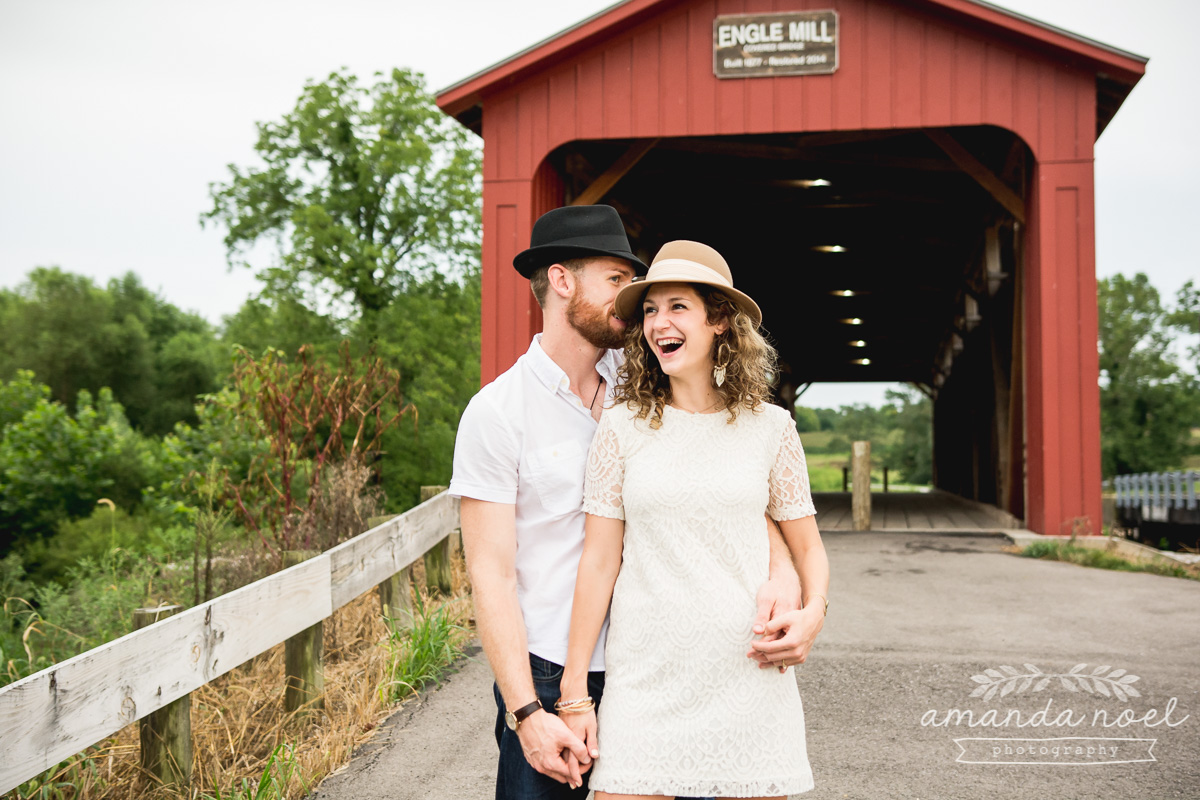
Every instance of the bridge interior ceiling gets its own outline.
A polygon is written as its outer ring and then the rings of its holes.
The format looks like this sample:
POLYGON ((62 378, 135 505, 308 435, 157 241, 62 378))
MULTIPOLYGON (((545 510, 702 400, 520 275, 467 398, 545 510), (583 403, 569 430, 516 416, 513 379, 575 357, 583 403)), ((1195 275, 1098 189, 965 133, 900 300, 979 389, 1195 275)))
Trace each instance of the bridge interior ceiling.
MULTIPOLYGON (((648 261, 664 241, 686 237, 713 245, 729 260, 737 286, 756 298, 785 367, 786 384, 833 381, 906 381, 937 387, 944 381, 951 359, 999 283, 1012 275, 986 271, 985 230, 1014 226, 1012 215, 923 130, 903 131, 661 139, 599 200, 617 207, 626 221, 635 250, 648 261)), ((989 127, 952 130, 952 136, 973 158, 1020 199, 1025 196, 1027 148, 1008 131, 989 127)), ((631 148, 631 141, 574 142, 556 151, 549 160, 563 178, 568 202, 580 194, 631 148)), ((1010 236, 1005 262, 1014 262, 1010 236)))

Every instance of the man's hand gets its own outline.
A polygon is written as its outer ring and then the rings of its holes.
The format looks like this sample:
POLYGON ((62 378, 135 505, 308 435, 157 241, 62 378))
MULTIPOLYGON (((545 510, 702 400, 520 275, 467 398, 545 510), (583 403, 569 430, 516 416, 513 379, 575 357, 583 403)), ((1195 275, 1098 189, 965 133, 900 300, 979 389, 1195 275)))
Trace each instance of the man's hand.
POLYGON ((591 759, 582 741, 559 718, 543 709, 535 712, 521 723, 518 729, 518 736, 525 756, 530 765, 538 772, 577 789, 582 783, 580 764, 591 765, 591 759))
MULTIPOLYGON (((573 734, 577 736, 583 743, 591 760, 599 756, 596 715, 594 709, 585 713, 562 714, 559 718, 564 722, 573 734)), ((580 773, 586 773, 592 765, 592 760, 585 762, 579 761, 580 773)))
POLYGON ((751 642, 748 657, 758 661, 760 668, 779 668, 781 672, 787 668, 804 662, 824 621, 823 609, 819 604, 815 603, 801 610, 792 610, 773 617, 765 626, 763 638, 751 642))

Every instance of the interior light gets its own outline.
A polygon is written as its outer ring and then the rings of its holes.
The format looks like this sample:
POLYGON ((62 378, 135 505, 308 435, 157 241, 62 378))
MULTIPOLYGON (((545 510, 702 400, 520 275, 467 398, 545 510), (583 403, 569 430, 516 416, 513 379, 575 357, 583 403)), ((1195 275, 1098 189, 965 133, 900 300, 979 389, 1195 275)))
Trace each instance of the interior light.
POLYGON ((845 297, 850 297, 855 296, 860 293, 853 290, 845 289, 841 290, 834 290, 829 293, 834 296, 845 297))
POLYGON ((839 320, 841 322, 845 324, 856 325, 861 325, 864 321, 860 318, 844 318, 839 320))
POLYGON ((863 340, 854 340, 849 342, 850 346, 857 347, 865 347, 867 343, 863 340))
POLYGON ((859 365, 870 365, 871 361, 869 358, 862 358, 860 359, 855 359, 850 362, 859 365))
POLYGON ((817 178, 819 179, 798 179, 790 181, 791 184, 802 188, 813 188, 828 187, 832 185, 830 181, 817 178))
POLYGON ((813 250, 818 252, 833 253, 842 253, 847 251, 847 248, 841 245, 818 245, 812 247, 813 250))

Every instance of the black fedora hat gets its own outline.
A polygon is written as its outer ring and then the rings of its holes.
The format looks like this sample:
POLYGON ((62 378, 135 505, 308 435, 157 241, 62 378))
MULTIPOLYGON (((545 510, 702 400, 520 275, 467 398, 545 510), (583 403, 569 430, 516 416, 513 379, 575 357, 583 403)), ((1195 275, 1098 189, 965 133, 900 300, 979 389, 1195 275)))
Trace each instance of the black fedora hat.
POLYGON ((517 255, 512 264, 523 277, 529 278, 535 269, 569 259, 589 257, 611 257, 629 261, 638 273, 644 274, 648 267, 632 253, 624 226, 616 209, 606 205, 583 205, 558 208, 543 214, 534 224, 531 236, 531 246, 517 255))

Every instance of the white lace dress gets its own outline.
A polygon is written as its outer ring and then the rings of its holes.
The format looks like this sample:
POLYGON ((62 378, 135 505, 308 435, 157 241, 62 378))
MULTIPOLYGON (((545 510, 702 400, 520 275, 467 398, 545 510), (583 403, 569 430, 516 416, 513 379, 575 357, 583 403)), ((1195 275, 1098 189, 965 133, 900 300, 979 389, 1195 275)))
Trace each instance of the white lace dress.
POLYGON ((590 782, 593 790, 629 794, 738 797, 803 793, 814 787, 806 749, 804 717, 794 671, 762 670, 748 657, 758 587, 768 578, 769 550, 764 511, 780 521, 814 514, 803 451, 792 418, 780 407, 765 406, 754 412, 743 410, 730 425, 728 413, 694 414, 667 407, 660 430, 653 430, 624 404, 604 411, 590 451, 583 508, 587 513, 625 520, 623 560, 614 590, 606 649, 606 685, 598 717, 599 756, 590 782))

